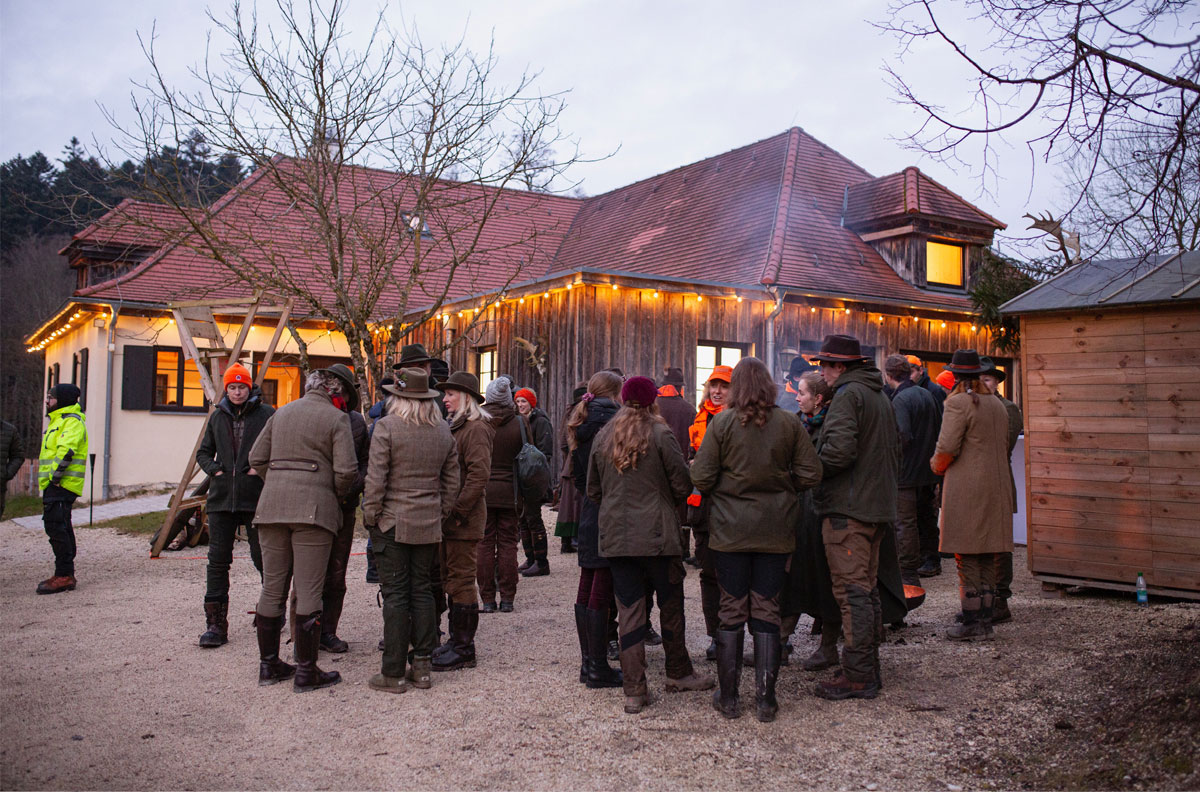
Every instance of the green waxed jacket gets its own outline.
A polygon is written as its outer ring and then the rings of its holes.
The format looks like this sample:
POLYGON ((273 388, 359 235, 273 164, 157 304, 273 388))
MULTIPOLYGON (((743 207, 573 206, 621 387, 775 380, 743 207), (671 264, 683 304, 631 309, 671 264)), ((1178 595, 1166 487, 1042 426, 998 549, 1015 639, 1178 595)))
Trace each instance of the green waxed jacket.
POLYGON ((691 469, 691 482, 711 501, 709 548, 724 552, 791 553, 795 546, 795 526, 802 506, 798 494, 821 481, 822 465, 798 416, 773 406, 766 424, 760 427, 751 422, 742 425, 736 412, 728 409, 712 417, 691 469))
POLYGON ((823 478, 815 493, 815 506, 821 516, 840 515, 866 523, 896 522, 897 516, 897 495, 900 448, 899 430, 891 404, 884 393, 881 373, 875 366, 867 364, 848 369, 834 384, 834 394, 817 443, 817 451, 823 466, 823 478))
POLYGON ((88 438, 84 414, 78 404, 49 412, 49 424, 42 441, 39 464, 39 489, 43 491, 52 483, 62 487, 78 496, 83 493, 85 471, 88 454, 88 438))

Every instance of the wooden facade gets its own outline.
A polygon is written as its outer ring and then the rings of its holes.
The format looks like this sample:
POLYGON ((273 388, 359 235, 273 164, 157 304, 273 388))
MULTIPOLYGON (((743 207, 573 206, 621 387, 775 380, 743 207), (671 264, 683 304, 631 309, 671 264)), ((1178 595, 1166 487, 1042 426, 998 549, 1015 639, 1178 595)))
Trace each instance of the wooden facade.
POLYGON ((1200 311, 1195 302, 1185 305, 1023 316, 1021 321, 1028 504, 1029 570, 1046 582, 1079 582, 1130 590, 1141 570, 1151 590, 1200 599, 1200 311))

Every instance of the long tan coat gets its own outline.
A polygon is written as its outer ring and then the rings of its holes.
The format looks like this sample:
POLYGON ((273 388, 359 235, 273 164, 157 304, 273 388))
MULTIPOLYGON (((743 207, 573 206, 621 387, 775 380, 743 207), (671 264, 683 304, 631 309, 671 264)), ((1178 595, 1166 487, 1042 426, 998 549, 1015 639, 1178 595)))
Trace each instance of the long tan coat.
POLYGON ((443 538, 457 540, 479 540, 483 538, 486 525, 486 503, 485 492, 491 469, 494 430, 489 421, 483 419, 470 421, 460 419, 451 424, 451 431, 457 447, 460 479, 457 496, 454 500, 452 511, 443 524, 443 538))
POLYGON ((976 405, 971 393, 952 394, 945 402, 943 419, 934 459, 954 457, 944 473, 941 517, 941 550, 948 553, 969 554, 1013 551, 1012 517, 1015 498, 1008 457, 1009 420, 1006 409, 999 399, 980 395, 976 405))
POLYGON ((266 423, 250 451, 249 464, 266 481, 256 508, 255 523, 265 524, 316 525, 337 534, 341 524, 341 508, 338 500, 350 493, 358 472, 349 417, 335 406, 324 391, 317 389, 277 410, 266 423))
POLYGON ((362 505, 364 524, 377 526, 384 535, 394 531, 394 541, 406 544, 434 544, 441 541, 443 522, 453 508, 459 489, 459 461, 455 442, 447 425, 441 421, 436 425, 407 425, 397 416, 389 415, 380 419, 373 430, 366 486, 362 505))

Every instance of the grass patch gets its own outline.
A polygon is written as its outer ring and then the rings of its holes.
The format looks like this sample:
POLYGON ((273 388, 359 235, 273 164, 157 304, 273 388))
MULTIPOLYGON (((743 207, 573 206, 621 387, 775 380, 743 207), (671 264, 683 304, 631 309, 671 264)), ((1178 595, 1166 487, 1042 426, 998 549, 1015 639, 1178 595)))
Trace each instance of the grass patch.
POLYGON ((42 514, 42 499, 40 495, 11 495, 6 498, 3 519, 9 519, 42 514))
POLYGON ((162 525, 166 515, 166 510, 126 516, 96 522, 93 527, 84 522, 76 526, 76 528, 110 528, 115 530, 119 533, 130 535, 153 535, 162 525))

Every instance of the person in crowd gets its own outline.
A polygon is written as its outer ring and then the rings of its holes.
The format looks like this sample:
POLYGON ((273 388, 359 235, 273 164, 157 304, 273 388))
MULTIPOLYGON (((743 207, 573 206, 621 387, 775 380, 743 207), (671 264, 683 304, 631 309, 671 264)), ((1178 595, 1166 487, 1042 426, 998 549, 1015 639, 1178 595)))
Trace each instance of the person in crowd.
POLYGON ((776 400, 776 406, 794 414, 798 414, 799 408, 797 400, 798 390, 798 383, 801 375, 815 369, 801 356, 796 356, 791 361, 782 386, 776 400))
POLYGON ((325 369, 309 373, 303 397, 280 408, 268 420, 250 451, 248 464, 265 480, 255 514, 263 560, 263 583, 255 617, 260 654, 259 685, 270 685, 294 676, 293 687, 299 693, 339 683, 340 673, 322 671, 317 665, 321 625, 322 595, 331 546, 341 526, 341 510, 338 501, 350 492, 358 472, 350 423, 333 402, 334 397, 345 398, 341 378, 325 369), (278 652, 290 577, 297 596, 294 649, 296 667, 280 660, 278 652))
MULTIPOLYGON (((430 360, 430 387, 436 388, 447 380, 450 374, 449 364, 445 360, 435 358, 430 360)), ((439 390, 435 400, 443 419, 448 420, 448 409, 444 403, 442 394, 439 390)))
POLYGON ((399 370, 388 391, 391 396, 386 415, 377 423, 371 439, 369 467, 363 501, 363 518, 375 546, 383 596, 384 648, 381 670, 367 682, 372 689, 401 694, 411 686, 424 690, 431 686, 432 654, 436 646, 436 611, 430 575, 442 535, 442 526, 452 511, 459 491, 459 460, 455 441, 434 400, 438 392, 430 386, 428 373, 417 367, 399 370), (412 663, 406 668, 410 644, 413 651, 412 663))
POLYGON ((17 475, 24 462, 24 446, 16 426, 6 421, 0 421, 0 474, 3 478, 0 488, 0 519, 4 513, 8 483, 17 475))
POLYGON ((883 635, 883 611, 878 582, 881 545, 896 519, 897 480, 899 463, 899 430, 878 369, 862 354, 859 339, 849 335, 828 335, 814 359, 820 362, 822 377, 835 392, 816 447, 823 466, 823 479, 815 494, 815 505, 822 518, 822 533, 835 596, 839 605, 844 643, 839 672, 832 681, 819 683, 814 693, 826 699, 875 698, 882 683, 878 651, 883 635))
POLYGON ((79 404, 81 392, 76 385, 61 382, 50 389, 45 401, 49 422, 43 437, 39 457, 38 480, 43 502, 43 525, 55 557, 55 575, 38 583, 36 594, 51 594, 74 590, 77 584, 75 573, 76 542, 71 513, 75 500, 82 495, 88 454, 88 438, 85 416, 79 404))
MULTIPOLYGON (((1016 404, 1000 395, 999 388, 1006 378, 1006 373, 997 367, 989 356, 980 356, 981 363, 988 369, 978 378, 997 397, 1005 408, 1008 419, 1008 429, 1007 446, 1009 466, 1009 477, 1013 484, 1014 496, 1016 492, 1016 484, 1012 472, 1012 453, 1023 430, 1023 414, 1016 404)), ((1009 601, 1011 597, 1011 586, 1013 578, 1013 552, 996 552, 996 591, 992 621, 992 625, 1010 621, 1012 617, 1009 601)), ((1013 509, 1015 514, 1017 505, 1014 497, 1013 509)))
POLYGON ((405 369, 420 368, 427 376, 433 373, 433 360, 422 343, 402 345, 399 359, 391 366, 396 377, 405 369))
MULTIPOLYGON (((518 570, 524 578, 549 575, 548 552, 548 537, 541 513, 541 502, 526 504, 520 522, 520 536, 527 560, 518 570)), ((530 440, 545 456, 548 462, 553 459, 554 432, 550 420, 545 411, 538 407, 537 393, 532 388, 520 388, 514 394, 514 401, 518 412, 527 420, 531 430, 530 440)), ((552 497, 552 493, 548 492, 543 502, 548 502, 552 497)))
POLYGON ((678 506, 684 502, 692 487, 679 443, 656 408, 657 389, 652 379, 636 376, 627 380, 622 387, 620 412, 597 434, 590 457, 586 496, 599 505, 599 553, 609 561, 618 612, 620 657, 627 714, 638 714, 650 701, 646 683, 647 584, 658 594, 668 691, 705 690, 714 687, 713 678, 695 674, 685 643, 683 599, 683 569, 678 529, 678 506))
POLYGON ((352 370, 344 364, 334 364, 327 371, 340 379, 343 396, 332 397, 333 404, 348 415, 357 463, 357 473, 350 492, 339 500, 341 512, 340 524, 331 549, 322 596, 322 610, 320 648, 331 653, 346 653, 349 648, 348 643, 337 636, 337 631, 347 590, 346 575, 353 542, 360 496, 364 489, 369 458, 370 435, 365 419, 359 409, 359 397, 356 379, 352 370))
MULTIPOLYGON (((391 375, 386 375, 379 380, 379 398, 368 411, 367 416, 369 423, 369 432, 373 430, 375 423, 384 415, 388 396, 383 386, 394 385, 395 380, 391 375)), ((366 566, 365 581, 369 584, 377 585, 379 581, 378 573, 374 558, 372 542, 369 536, 365 548, 366 566)))
POLYGON ((956 554, 962 620, 948 629, 947 638, 958 641, 990 640, 993 636, 992 623, 996 584, 997 553, 1013 552, 1012 521, 1015 497, 1008 459, 1008 415, 1003 405, 979 379, 991 367, 984 365, 975 349, 956 349, 947 368, 953 372, 957 384, 946 401, 942 426, 930 465, 935 472, 944 476, 941 517, 941 550, 956 554))
POLYGON ((238 362, 227 366, 223 376, 224 395, 209 417, 201 443, 196 453, 196 463, 209 478, 206 506, 209 531, 206 589, 203 605, 207 629, 199 637, 199 647, 214 648, 224 645, 228 638, 229 571, 238 527, 245 526, 252 560, 261 577, 263 564, 254 516, 263 487, 263 481, 249 463, 250 451, 275 409, 263 401, 248 369, 238 362))
POLYGON ((476 550, 485 532, 487 513, 485 493, 490 476, 495 432, 488 415, 480 406, 484 402, 476 375, 461 371, 452 374, 438 386, 450 415, 450 430, 456 445, 459 468, 459 487, 449 514, 442 524, 442 541, 439 551, 439 566, 443 581, 443 588, 450 603, 449 634, 447 641, 433 653, 433 671, 442 672, 476 667, 476 654, 474 640, 478 626, 479 603, 475 577, 477 568, 476 550))
POLYGON ((911 367, 910 377, 914 384, 928 391, 936 399, 940 411, 948 394, 948 389, 938 382, 932 381, 928 374, 928 370, 925 364, 918 356, 909 354, 905 356, 911 367))
MULTIPOLYGON (((565 419, 559 433, 559 447, 562 464, 560 475, 558 509, 556 521, 555 534, 561 541, 561 554, 576 554, 578 547, 577 540, 579 516, 584 495, 575 487, 572 471, 570 449, 568 443, 568 428, 565 419)), ((580 382, 573 391, 571 403, 563 414, 569 417, 587 391, 587 382, 580 382)))
POLYGON ((774 721, 778 707, 774 690, 781 658, 780 613, 779 602, 788 563, 795 546, 795 525, 800 516, 800 492, 820 483, 822 466, 799 418, 776 407, 776 386, 766 366, 758 358, 745 357, 734 367, 727 408, 711 420, 691 469, 692 484, 711 500, 709 551, 713 558, 720 594, 719 629, 717 633, 718 689, 712 705, 726 718, 740 717, 739 687, 745 629, 748 623, 754 640, 756 715, 762 722, 774 721))
MULTIPOLYGON (((700 593, 703 616, 710 641, 705 658, 714 662, 717 657, 716 634, 719 626, 718 617, 720 598, 713 558, 708 551, 710 534, 708 524, 709 506, 699 491, 694 491, 688 498, 688 521, 695 539, 695 556, 700 565, 700 593)), ((705 384, 701 405, 689 430, 689 447, 693 457, 701 447, 709 422, 724 409, 728 397, 733 368, 721 365, 714 368, 705 384)))
POLYGON ((530 431, 525 418, 516 411, 509 379, 501 375, 487 385, 483 409, 488 413, 495 432, 489 480, 486 489, 486 519, 485 530, 477 550, 477 579, 483 604, 482 613, 497 612, 496 596, 498 588, 500 597, 499 612, 513 612, 519 576, 517 570, 517 554, 519 521, 524 504, 519 496, 515 476, 515 460, 523 445, 523 437, 530 437, 530 431))
POLYGON ((582 660, 579 679, 590 688, 618 687, 622 685, 622 675, 608 665, 608 627, 610 603, 614 597, 610 563, 599 553, 599 505, 587 496, 587 482, 590 458, 596 436, 621 408, 617 401, 623 382, 622 377, 610 370, 596 372, 588 381, 588 389, 568 419, 567 438, 572 457, 571 468, 576 488, 584 495, 580 511, 577 560, 580 568, 580 576, 575 607, 575 619, 582 660))
POLYGON ((938 374, 936 378, 935 384, 939 387, 947 394, 955 387, 956 381, 953 372, 943 368, 943 371, 938 374))
POLYGON ((922 508, 931 508, 928 504, 934 500, 938 479, 929 468, 928 461, 932 456, 940 426, 940 411, 934 396, 911 380, 911 365, 903 355, 890 355, 885 362, 884 374, 893 391, 890 397, 900 434, 901 460, 898 479, 896 534, 903 584, 920 586, 919 570, 923 561, 920 550, 919 522, 918 517, 922 508))
MULTIPOLYGON (((931 577, 941 574, 941 557, 938 549, 940 542, 938 522, 938 495, 937 488, 940 484, 940 476, 933 489, 918 488, 917 518, 920 552, 922 563, 918 570, 919 577, 931 577)), ((926 366, 919 357, 910 354, 905 356, 911 367, 910 377, 915 384, 929 392, 936 400, 938 417, 937 430, 939 432, 944 399, 953 385, 953 375, 943 369, 938 377, 949 377, 949 389, 929 380, 926 366)))
MULTIPOLYGON (((690 438, 689 431, 696 417, 696 410, 682 395, 686 386, 682 369, 677 367, 666 367, 656 402, 661 415, 674 435, 681 449, 687 454, 690 450, 690 438)), ((686 502, 680 506, 681 540, 681 554, 685 563, 695 561, 690 552, 690 532, 686 526, 687 506, 686 502)))

